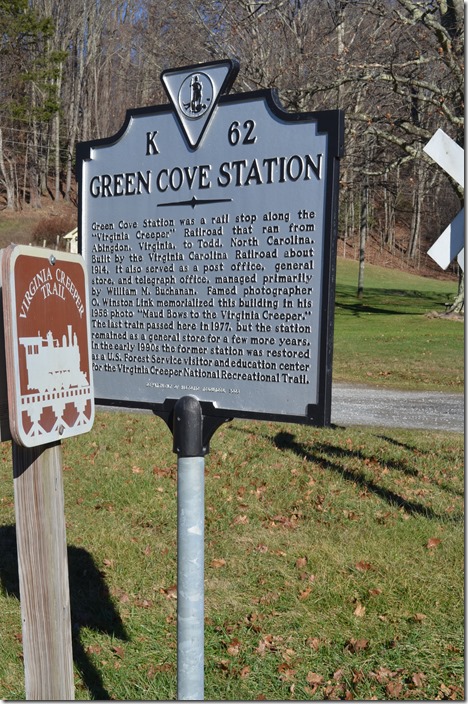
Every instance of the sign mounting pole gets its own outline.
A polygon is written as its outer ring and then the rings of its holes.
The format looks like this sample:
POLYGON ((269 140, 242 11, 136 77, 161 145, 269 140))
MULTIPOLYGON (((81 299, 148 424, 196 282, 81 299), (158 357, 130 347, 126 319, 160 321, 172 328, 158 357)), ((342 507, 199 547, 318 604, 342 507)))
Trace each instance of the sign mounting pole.
POLYGON ((200 404, 196 398, 187 396, 179 399, 175 405, 173 422, 174 450, 178 454, 177 471, 177 669, 177 700, 203 700, 204 696, 204 501, 204 465, 202 434, 202 412, 200 404))
POLYGON ((184 396, 176 402, 168 422, 173 434, 173 450, 178 455, 177 470, 177 700, 204 700, 204 523, 205 519, 204 496, 204 456, 209 450, 209 441, 215 430, 227 419, 204 417, 202 407, 195 396, 184 396))

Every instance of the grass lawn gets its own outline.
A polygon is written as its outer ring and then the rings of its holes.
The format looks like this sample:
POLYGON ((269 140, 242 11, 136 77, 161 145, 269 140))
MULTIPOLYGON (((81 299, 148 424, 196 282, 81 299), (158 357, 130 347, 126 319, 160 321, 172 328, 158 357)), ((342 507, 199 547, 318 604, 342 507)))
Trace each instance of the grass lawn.
MULTIPOLYGON (((333 699, 426 700, 464 698, 464 447, 462 434, 375 428, 316 428, 288 424, 234 421, 215 432, 206 461, 205 650, 205 698, 213 700, 316 700, 333 699)), ((148 414, 98 412, 92 432, 63 442, 63 462, 74 647, 76 699, 167 700, 176 699, 176 459, 169 430, 161 420, 148 414)), ((457 284, 427 280, 369 266, 366 270, 366 289, 362 303, 355 301, 356 262, 340 262, 338 270, 334 379, 422 389, 463 390, 463 324, 424 317, 425 312, 442 309, 457 284)), ((0 445, 0 696, 5 699, 24 699, 24 688, 10 443, 0 445)))
MULTIPOLYGON (((410 699, 463 698, 463 438, 460 434, 373 429, 318 429, 284 424, 235 421, 217 432, 206 460, 206 594, 205 699, 306 699, 347 698, 410 699)), ((161 420, 144 414, 98 413, 93 432, 63 442, 66 517, 69 554, 77 699, 167 700, 176 698, 176 461, 169 432, 161 420)), ((9 447, 2 446, 1 542, 2 564, 0 690, 4 699, 24 699, 20 612, 14 554, 14 521, 9 447)))
POLYGON ((426 316, 433 311, 444 313, 446 302, 452 301, 457 289, 457 282, 433 279, 366 264, 364 293, 361 302, 356 298, 358 269, 358 262, 340 259, 338 263, 337 275, 333 374, 335 380, 363 382, 394 388, 462 392, 464 381, 464 327, 462 322, 426 316))

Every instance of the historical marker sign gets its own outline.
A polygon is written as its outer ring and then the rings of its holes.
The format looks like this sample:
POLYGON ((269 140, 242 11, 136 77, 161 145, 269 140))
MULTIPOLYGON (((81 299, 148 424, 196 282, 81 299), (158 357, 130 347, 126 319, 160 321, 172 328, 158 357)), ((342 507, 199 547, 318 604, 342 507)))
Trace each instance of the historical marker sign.
POLYGON ((91 429, 94 418, 94 399, 88 331, 89 327, 88 290, 83 259, 77 255, 24 246, 12 245, 3 252, 2 271, 9 416, 12 437, 20 445, 34 447, 86 432, 91 429))
POLYGON ((163 72, 162 79, 172 103, 168 105, 130 110, 120 132, 112 137, 78 145, 80 201, 79 241, 88 271, 91 303, 92 352, 96 397, 100 404, 152 407, 156 412, 166 410, 168 401, 194 394, 209 415, 270 418, 320 424, 329 423, 339 157, 342 153, 343 115, 339 111, 293 114, 284 111, 271 91, 224 95, 238 71, 235 64, 225 61, 163 72))

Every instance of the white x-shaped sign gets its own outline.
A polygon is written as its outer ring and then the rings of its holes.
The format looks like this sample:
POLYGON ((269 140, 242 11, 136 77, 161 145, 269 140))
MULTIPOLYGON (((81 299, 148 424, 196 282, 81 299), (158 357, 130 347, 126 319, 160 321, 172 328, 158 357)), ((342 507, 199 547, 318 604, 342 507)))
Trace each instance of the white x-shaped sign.
MULTIPOLYGON (((428 251, 428 255, 436 261, 442 269, 446 269, 456 256, 460 267, 464 270, 464 209, 462 209, 435 242, 428 251)), ((423 149, 440 166, 464 188, 464 150, 439 128, 423 149)))

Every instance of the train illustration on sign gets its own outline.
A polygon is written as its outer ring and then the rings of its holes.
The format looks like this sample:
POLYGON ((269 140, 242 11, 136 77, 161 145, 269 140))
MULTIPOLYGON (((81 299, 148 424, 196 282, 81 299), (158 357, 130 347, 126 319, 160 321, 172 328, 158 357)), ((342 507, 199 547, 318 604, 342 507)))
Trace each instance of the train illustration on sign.
POLYGON ((20 396, 20 405, 23 421, 29 429, 25 432, 28 438, 40 437, 57 432, 60 437, 66 430, 89 424, 89 416, 85 410, 90 408, 92 391, 90 381, 80 367, 80 351, 76 333, 73 332, 72 325, 67 325, 67 334, 62 336, 62 340, 54 339, 52 332, 48 331, 45 337, 39 332, 36 336, 19 337, 19 343, 24 349, 26 359, 27 391, 20 396), (66 408, 75 410, 71 412, 66 408))
POLYGON ((89 387, 89 382, 85 374, 80 368, 80 352, 76 334, 72 330, 72 325, 67 325, 68 336, 63 335, 61 346, 58 339, 54 339, 51 331, 47 332, 45 339, 39 332, 37 336, 19 338, 19 342, 24 348, 26 356, 26 365, 28 378, 27 383, 28 391, 36 390, 41 393, 62 391, 78 387, 89 387))

